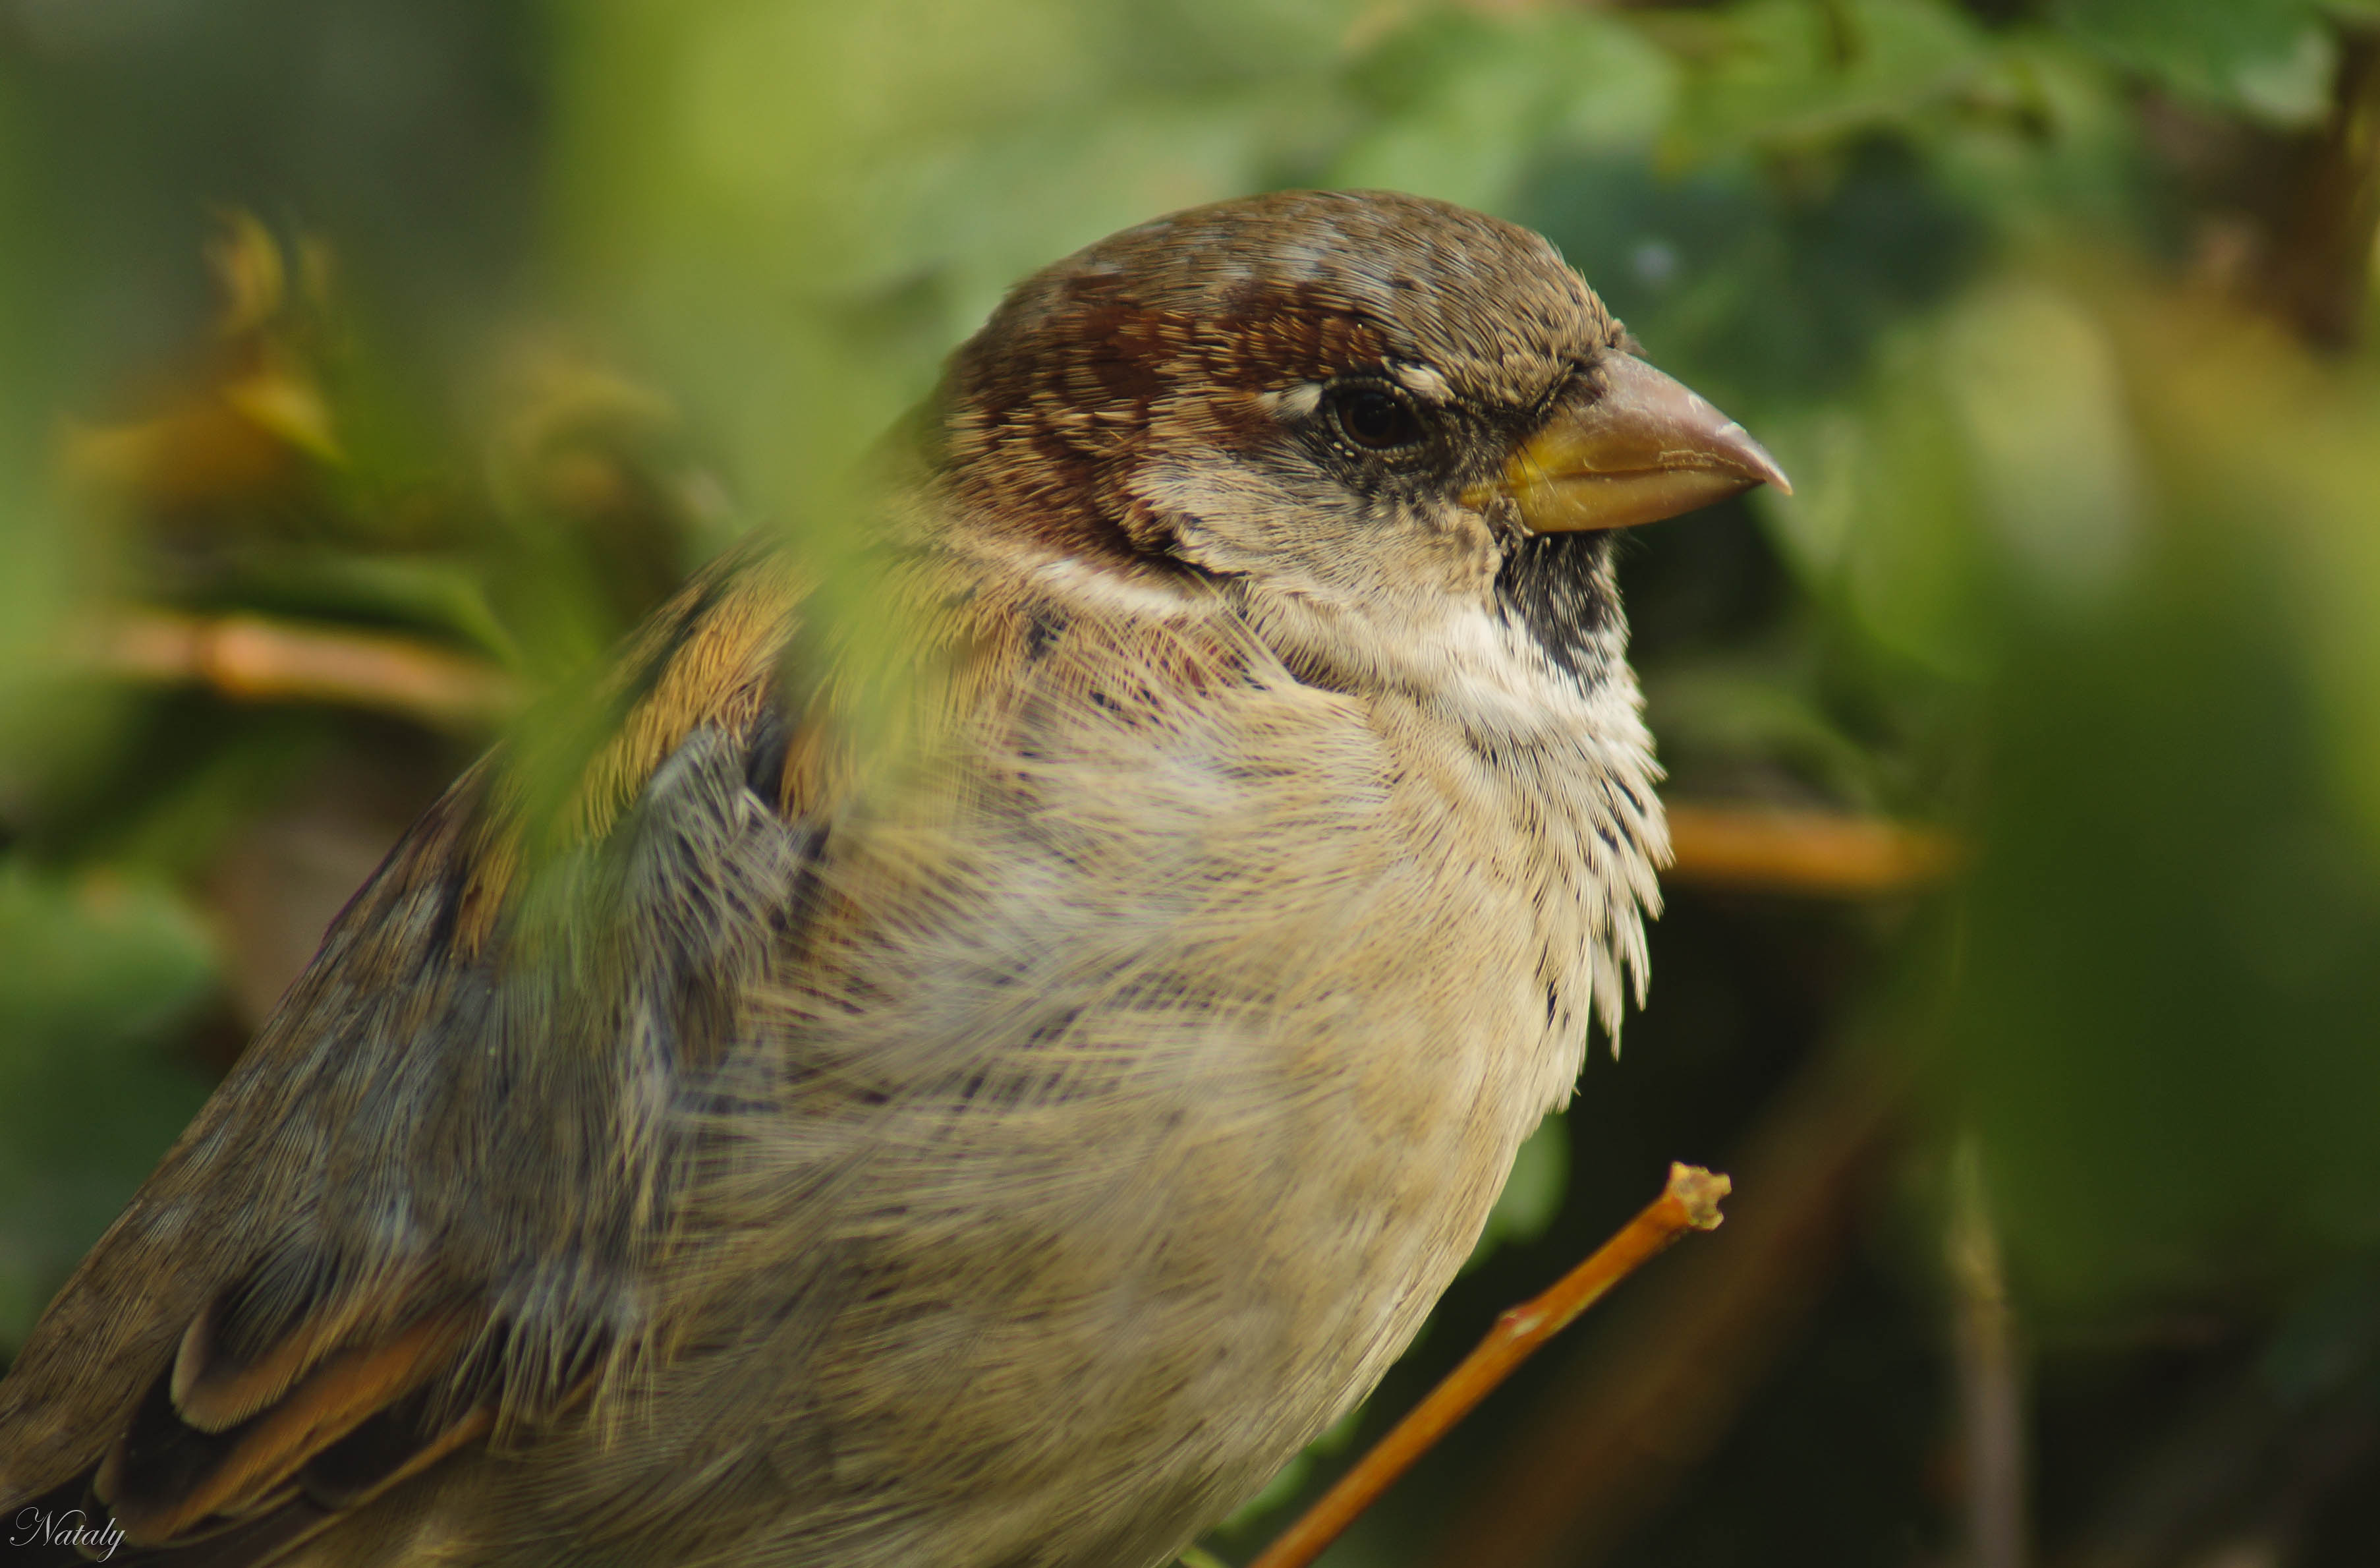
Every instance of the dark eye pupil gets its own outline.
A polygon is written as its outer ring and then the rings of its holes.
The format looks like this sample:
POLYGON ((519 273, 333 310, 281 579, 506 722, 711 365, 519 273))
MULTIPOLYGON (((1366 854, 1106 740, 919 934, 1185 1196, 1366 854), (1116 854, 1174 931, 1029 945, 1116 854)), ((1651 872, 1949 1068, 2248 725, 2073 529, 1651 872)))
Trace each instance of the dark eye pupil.
POLYGON ((1419 439, 1421 433, 1417 419, 1408 405, 1395 395, 1376 388, 1353 388, 1342 394, 1335 402, 1340 427, 1357 444, 1376 450, 1408 445, 1419 439))

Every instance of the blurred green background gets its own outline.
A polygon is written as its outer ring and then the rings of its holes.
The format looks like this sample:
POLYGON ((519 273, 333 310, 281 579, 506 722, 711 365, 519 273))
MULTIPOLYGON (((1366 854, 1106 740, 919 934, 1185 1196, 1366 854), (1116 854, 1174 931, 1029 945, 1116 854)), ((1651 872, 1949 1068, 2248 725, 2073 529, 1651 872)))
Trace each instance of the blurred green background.
POLYGON ((1116 228, 1177 206, 1286 185, 1391 186, 1470 203, 1548 233, 1668 368, 1751 426, 1798 480, 1638 536, 1623 569, 1672 800, 1701 813, 1655 937, 1653 1003, 1524 1158, 1483 1256, 1365 1414, 1208 1544, 1241 1562, 1512 1302, 1541 1287, 1653 1193, 1672 1157, 1735 1173, 1730 1224, 1668 1256, 1491 1402, 1327 1561, 1332 1563, 2275 1568, 2380 1562, 2380 370, 2369 346, 2380 186, 2380 5, 2296 0, 1766 0, 1678 6, 1347 1, 0 0, 0 1351, 12 1344, 219 1076, 355 884, 522 699, 581 672, 698 560, 758 522, 833 532, 837 475, 1018 275, 1116 228), (1769 846, 1750 864, 1710 847, 1731 831, 1769 846))

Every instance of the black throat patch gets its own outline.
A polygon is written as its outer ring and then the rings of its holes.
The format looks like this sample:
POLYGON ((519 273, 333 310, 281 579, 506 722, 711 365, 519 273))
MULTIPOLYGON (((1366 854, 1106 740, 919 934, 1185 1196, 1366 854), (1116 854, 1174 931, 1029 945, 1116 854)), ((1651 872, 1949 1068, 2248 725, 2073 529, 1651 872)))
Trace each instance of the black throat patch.
POLYGON ((1508 619, 1524 627, 1554 663, 1584 684, 1593 684, 1624 650, 1625 624, 1621 612, 1612 564, 1615 541, 1608 532, 1535 534, 1511 545, 1494 584, 1497 599, 1508 619))

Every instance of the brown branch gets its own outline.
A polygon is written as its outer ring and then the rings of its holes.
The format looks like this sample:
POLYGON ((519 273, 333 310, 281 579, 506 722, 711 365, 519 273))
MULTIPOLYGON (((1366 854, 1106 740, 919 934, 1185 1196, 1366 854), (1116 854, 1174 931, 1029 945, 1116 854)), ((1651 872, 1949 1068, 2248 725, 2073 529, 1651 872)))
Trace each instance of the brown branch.
POLYGON ((516 711, 521 697, 514 679, 492 664, 409 638, 334 628, 299 626, 248 615, 205 618, 153 610, 137 610, 112 616, 87 642, 87 662, 109 674, 136 679, 201 685, 231 699, 314 701, 378 710, 443 727, 472 729, 491 725, 516 711))
POLYGON ((1695 1167, 1673 1163, 1664 1193, 1576 1269, 1540 1296, 1506 1312, 1476 1348, 1252 1564, 1250 1568, 1305 1568, 1437 1441, 1520 1365, 1619 1282, 1691 1229, 1710 1230, 1720 1224, 1718 1203, 1730 1191, 1729 1178, 1695 1167))
MULTIPOLYGON (((510 717, 522 701, 517 683, 493 664, 417 640, 391 635, 291 624, 244 614, 210 619, 158 610, 133 610, 115 615, 87 643, 87 663, 128 678, 200 685, 237 701, 315 701, 387 711, 443 728, 483 729, 510 717)), ((1668 808, 1675 857, 1667 875, 1674 881, 1711 887, 1833 897, 1872 897, 1923 890, 1952 874, 1961 857, 1953 842, 1940 833, 1880 820, 1830 814, 1681 803, 1668 808)))
POLYGON ((1999 1247, 1985 1196, 1979 1151, 1972 1140, 1961 1144, 1954 1160, 1950 1212, 1946 1242, 1948 1270, 1955 1295, 1953 1341, 1959 1378, 1968 1568, 2022 1568, 2027 1559, 2026 1460, 2020 1357, 1999 1247))
POLYGON ((1837 897, 1869 897, 1919 891, 1943 881, 1956 870, 1961 857, 1956 843, 1939 833, 1885 820, 1824 813, 1679 803, 1668 808, 1674 857, 1667 874, 1670 881, 1711 887, 1837 897))
POLYGON ((1839 1265, 1876 1162, 1889 1144, 1905 1091, 1900 1062, 1880 1052, 1838 1050, 1804 1069, 1756 1130, 1742 1160, 1749 1195, 1712 1246, 1697 1248, 1606 1320, 1597 1341, 1486 1469, 1485 1479, 1428 1562, 1449 1568, 1536 1568, 1557 1561, 1577 1568, 1596 1562, 1666 1499, 1686 1471, 1722 1438, 1741 1406, 1814 1308, 1839 1265))
POLYGON ((2271 270, 2271 287, 2278 306, 2309 342, 2334 350, 2354 346, 2369 303, 2375 234, 2380 234, 2380 29, 2343 24, 2338 29, 2339 57, 2330 117, 2318 140, 2308 146, 2297 176, 2271 270))

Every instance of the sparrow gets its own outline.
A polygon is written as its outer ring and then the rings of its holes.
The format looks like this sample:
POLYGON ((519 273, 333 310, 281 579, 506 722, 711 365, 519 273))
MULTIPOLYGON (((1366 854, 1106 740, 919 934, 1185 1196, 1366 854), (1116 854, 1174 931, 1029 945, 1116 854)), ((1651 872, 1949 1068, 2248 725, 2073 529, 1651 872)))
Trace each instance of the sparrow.
POLYGON ((1518 1145, 1572 1090, 1589 1027, 1641 999, 1666 833, 1613 577, 1613 532, 1785 478, 1744 431, 1659 371, 1547 240, 1488 216, 1402 194, 1307 190, 1200 207, 1127 230, 1050 266, 1013 290, 875 466, 867 548, 832 592, 792 544, 758 540, 704 570, 635 638, 597 700, 489 757, 428 812, 362 888, 229 1077, 50 1306, 0 1391, 0 1519, 38 1550, 176 1566, 947 1564, 947 1568, 1135 1568, 1164 1562, 1364 1396, 1411 1338, 1479 1234, 1518 1145))

